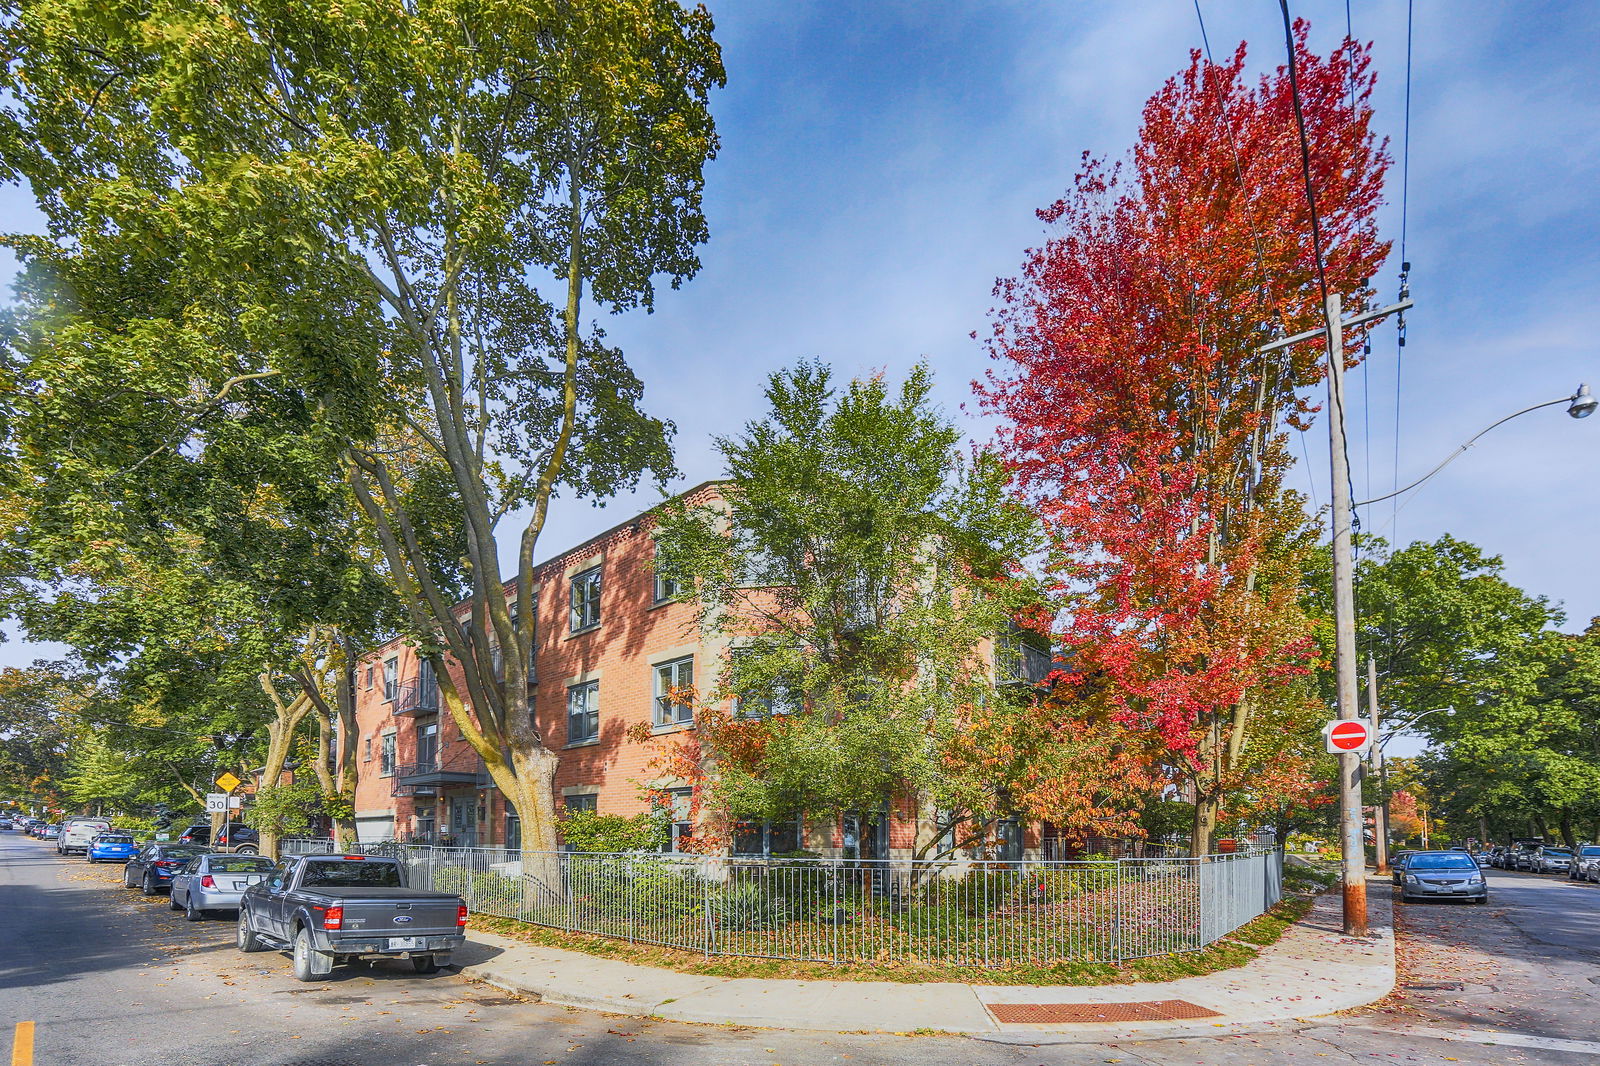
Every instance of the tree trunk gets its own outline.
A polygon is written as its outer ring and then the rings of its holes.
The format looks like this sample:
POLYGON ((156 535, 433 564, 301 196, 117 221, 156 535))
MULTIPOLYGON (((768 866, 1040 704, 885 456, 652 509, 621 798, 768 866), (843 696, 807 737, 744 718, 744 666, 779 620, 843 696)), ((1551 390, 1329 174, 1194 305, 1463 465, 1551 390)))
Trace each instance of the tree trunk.
POLYGON ((1220 796, 1214 793, 1202 793, 1197 786, 1194 807, 1194 817, 1191 842, 1191 857, 1199 858, 1212 853, 1212 838, 1215 832, 1217 820, 1220 809, 1220 796))
POLYGON ((359 729, 355 711, 355 680, 356 658, 355 651, 348 637, 340 636, 344 656, 343 668, 339 674, 339 685, 335 704, 339 722, 337 759, 338 777, 335 792, 351 804, 351 815, 334 818, 332 828, 336 849, 348 841, 355 842, 356 834, 353 814, 357 780, 358 766, 356 754, 359 729))
POLYGON ((1559 813, 1559 826, 1563 842, 1570 848, 1576 848, 1577 844, 1573 828, 1573 820, 1570 810, 1563 808, 1559 813))

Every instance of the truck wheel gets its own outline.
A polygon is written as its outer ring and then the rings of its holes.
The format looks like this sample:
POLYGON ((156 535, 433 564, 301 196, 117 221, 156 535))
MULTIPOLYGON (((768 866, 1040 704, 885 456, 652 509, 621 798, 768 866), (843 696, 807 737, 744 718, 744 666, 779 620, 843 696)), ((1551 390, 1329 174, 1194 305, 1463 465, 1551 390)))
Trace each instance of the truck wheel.
POLYGON ((255 855, 259 853, 257 848, 252 845, 243 845, 236 849, 236 854, 247 855, 255 855))
POLYGON ((332 968, 333 956, 313 950, 310 931, 302 927, 295 935, 292 948, 293 973, 296 980, 303 982, 312 982, 329 974, 332 968))
POLYGON ((441 966, 432 955, 412 955, 410 959, 414 973, 426 975, 437 973, 441 966))
POLYGON ((248 913, 242 906, 238 915, 237 929, 237 946, 239 951, 247 953, 263 951, 265 947, 250 927, 248 913))

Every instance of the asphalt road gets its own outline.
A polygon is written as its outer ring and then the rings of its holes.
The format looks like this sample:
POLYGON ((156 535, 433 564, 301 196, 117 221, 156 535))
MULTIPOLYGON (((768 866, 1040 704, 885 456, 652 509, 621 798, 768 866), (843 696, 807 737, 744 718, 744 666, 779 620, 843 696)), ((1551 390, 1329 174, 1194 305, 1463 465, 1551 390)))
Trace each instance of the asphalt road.
POLYGON ((0 1062, 22 1023, 33 1023, 33 1058, 16 1066, 426 1066, 556 1064, 563 1066, 714 1066, 833 1063, 927 1066, 949 1063, 1012 1066, 1089 1063, 1324 1064, 1331 1059, 1483 1063, 1600 1063, 1600 920, 1600 886, 1569 886, 1555 879, 1491 872, 1491 905, 1425 904, 1402 907, 1402 991, 1383 1004, 1336 1019, 1230 1037, 1154 1040, 1116 1045, 999 1043, 961 1038, 805 1034, 644 1022, 524 1002, 449 973, 419 978, 401 963, 339 969, 325 984, 302 985, 290 978, 286 957, 272 953, 245 956, 234 950, 231 921, 187 922, 160 897, 148 898, 120 887, 120 867, 57 857, 53 845, 8 832, 0 835, 0 1062))

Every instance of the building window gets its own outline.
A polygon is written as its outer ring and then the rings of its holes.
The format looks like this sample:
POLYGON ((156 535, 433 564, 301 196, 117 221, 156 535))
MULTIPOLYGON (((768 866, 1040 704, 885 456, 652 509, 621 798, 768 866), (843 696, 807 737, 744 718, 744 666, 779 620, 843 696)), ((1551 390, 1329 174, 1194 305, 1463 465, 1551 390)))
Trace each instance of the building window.
MULTIPOLYGON (((679 583, 675 580, 664 576, 657 570, 654 577, 654 603, 658 604, 676 599, 679 595, 680 591, 679 583)), ((656 566, 659 567, 659 552, 656 566)))
POLYGON ((654 725, 660 727, 687 724, 693 721, 693 656, 658 664, 654 669, 655 693, 654 725))
POLYGON ((599 703, 598 698, 599 680, 593 680, 568 687, 568 727, 567 744, 573 744, 597 740, 599 735, 598 726, 599 703))
POLYGON ((597 566, 574 576, 571 581, 570 604, 570 628, 573 633, 599 625, 601 619, 600 610, 601 568, 597 566))
POLYGON ((995 831, 996 839, 996 859, 1000 861, 1013 862, 1023 859, 1023 831, 1019 820, 1014 817, 1002 819, 997 823, 995 831))
MULTIPOLYGON (((781 678, 772 678, 761 687, 765 690, 759 691, 753 687, 735 696, 732 703, 734 717, 745 718, 760 718, 793 713, 799 709, 799 704, 787 682, 781 678)), ((750 653, 735 650, 733 668, 736 675, 739 671, 739 658, 750 653)))
POLYGON ((374 687, 375 669, 370 663, 365 670, 365 689, 370 690, 374 687))
POLYGON ((384 700, 390 702, 396 699, 398 687, 398 658, 390 657, 383 662, 383 684, 384 700))
POLYGON ((735 856, 769 857, 786 855, 802 849, 802 831, 799 819, 783 821, 766 820, 736 823, 733 836, 732 851, 735 856))
POLYGON ((436 718, 418 720, 417 728, 416 761, 418 772, 431 772, 437 768, 439 739, 438 722, 436 718))
POLYGON ((683 852, 692 837, 692 788, 674 788, 665 791, 665 809, 669 819, 670 835, 666 850, 672 852, 683 852))
POLYGON ((565 796, 563 801, 564 809, 570 813, 580 812, 597 813, 597 807, 598 795, 594 793, 565 796))
POLYGON ((393 776, 396 769, 396 735, 392 733, 382 735, 380 742, 380 776, 393 776))
POLYGON ((368 735, 364 741, 364 761, 369 762, 372 760, 372 738, 368 735))

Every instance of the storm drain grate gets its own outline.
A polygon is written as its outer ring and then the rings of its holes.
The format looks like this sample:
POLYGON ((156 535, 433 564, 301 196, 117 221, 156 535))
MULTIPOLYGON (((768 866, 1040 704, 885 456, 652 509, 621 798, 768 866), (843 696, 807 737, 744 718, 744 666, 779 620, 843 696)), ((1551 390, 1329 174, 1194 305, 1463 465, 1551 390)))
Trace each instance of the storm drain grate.
POLYGON ((1181 1000, 1162 1000, 1126 1003, 1056 1004, 987 1004, 988 1009, 998 1022, 1006 1024, 1064 1024, 1198 1019, 1219 1017, 1218 1012, 1181 1000))

